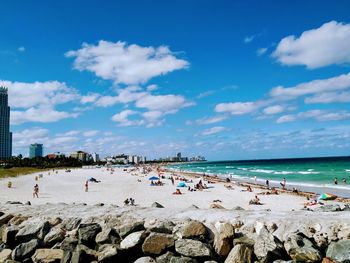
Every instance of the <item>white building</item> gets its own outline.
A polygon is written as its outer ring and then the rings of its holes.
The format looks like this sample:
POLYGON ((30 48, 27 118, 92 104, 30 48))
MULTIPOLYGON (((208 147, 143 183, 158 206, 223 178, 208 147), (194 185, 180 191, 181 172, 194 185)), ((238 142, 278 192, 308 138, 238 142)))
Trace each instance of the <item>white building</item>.
POLYGON ((100 160, 99 154, 95 153, 93 153, 92 156, 93 161, 95 162, 99 162, 100 160))

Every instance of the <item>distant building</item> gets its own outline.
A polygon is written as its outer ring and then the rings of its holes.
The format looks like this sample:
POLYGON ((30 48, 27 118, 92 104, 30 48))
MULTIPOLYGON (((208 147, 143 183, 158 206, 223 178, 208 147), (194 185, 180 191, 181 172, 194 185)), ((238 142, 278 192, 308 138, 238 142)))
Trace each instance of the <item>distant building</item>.
POLYGON ((53 159, 58 158, 65 157, 65 154, 58 152, 53 153, 47 154, 47 156, 49 159, 53 159))
POLYGON ((80 151, 75 152, 71 153, 70 157, 80 160, 80 161, 85 162, 88 160, 88 154, 86 152, 80 151))
POLYGON ((10 108, 8 105, 8 89, 4 87, 0 87, 0 158, 8 158, 12 156, 12 134, 10 131, 10 108))
POLYGON ((43 144, 39 144, 35 143, 36 144, 31 144, 29 147, 29 158, 43 157, 43 144))
POLYGON ((93 161, 95 162, 99 162, 100 160, 99 154, 95 153, 93 153, 92 156, 93 161))

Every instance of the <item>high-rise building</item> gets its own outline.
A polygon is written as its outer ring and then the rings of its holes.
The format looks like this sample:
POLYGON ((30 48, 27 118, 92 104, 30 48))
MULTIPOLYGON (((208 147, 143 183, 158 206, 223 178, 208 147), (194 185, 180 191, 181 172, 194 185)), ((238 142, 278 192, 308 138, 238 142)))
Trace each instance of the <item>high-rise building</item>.
POLYGON ((36 144, 31 144, 29 148, 29 158, 42 157, 43 157, 43 144, 39 144, 35 143, 36 144))
POLYGON ((0 87, 0 158, 8 158, 12 156, 12 134, 10 131, 10 108, 8 105, 8 89, 4 87, 0 87))

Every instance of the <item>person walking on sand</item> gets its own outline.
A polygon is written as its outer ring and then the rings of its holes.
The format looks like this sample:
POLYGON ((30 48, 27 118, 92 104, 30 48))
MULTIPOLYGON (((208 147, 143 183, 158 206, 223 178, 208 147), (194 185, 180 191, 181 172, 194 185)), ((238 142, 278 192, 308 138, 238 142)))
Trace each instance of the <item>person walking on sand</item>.
POLYGON ((267 178, 266 183, 266 185, 269 190, 269 180, 267 178))
POLYGON ((286 188, 286 180, 284 177, 281 183, 280 183, 284 191, 286 188))
POLYGON ((88 192, 88 179, 85 184, 85 192, 88 192))
POLYGON ((39 192, 39 187, 37 183, 34 187, 33 194, 33 198, 36 198, 34 197, 39 198, 38 194, 39 192))

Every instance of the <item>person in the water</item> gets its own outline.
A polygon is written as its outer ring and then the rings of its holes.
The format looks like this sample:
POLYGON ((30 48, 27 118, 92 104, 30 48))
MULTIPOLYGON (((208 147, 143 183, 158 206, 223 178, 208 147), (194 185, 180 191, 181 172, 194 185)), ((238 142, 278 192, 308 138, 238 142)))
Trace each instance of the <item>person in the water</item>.
POLYGON ((334 184, 337 185, 338 184, 338 180, 336 176, 334 179, 334 184))

